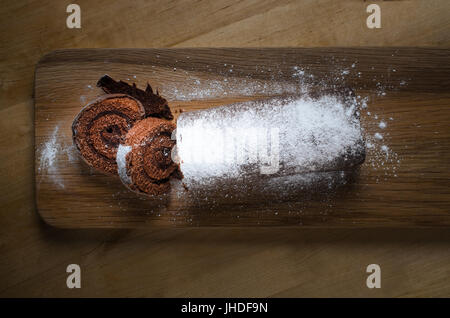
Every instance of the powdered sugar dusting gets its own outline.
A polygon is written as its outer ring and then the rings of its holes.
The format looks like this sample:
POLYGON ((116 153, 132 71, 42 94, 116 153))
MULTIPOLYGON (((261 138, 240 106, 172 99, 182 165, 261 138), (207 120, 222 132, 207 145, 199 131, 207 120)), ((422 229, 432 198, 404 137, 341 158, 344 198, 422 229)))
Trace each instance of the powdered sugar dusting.
MULTIPOLYGON (((225 76, 216 80, 205 80, 194 76, 191 84, 181 87, 166 87, 163 91, 171 99, 186 100, 222 98, 229 95, 238 96, 267 96, 308 94, 310 90, 319 84, 322 89, 339 87, 348 76, 355 76, 360 79, 363 74, 357 68, 359 62, 355 61, 348 68, 338 68, 330 72, 329 81, 322 80, 318 81, 305 68, 298 66, 291 67, 291 81, 284 82, 276 79, 275 71, 264 80, 247 77, 229 77, 225 76)), ((361 133, 365 139, 368 152, 366 163, 375 171, 380 170, 384 171, 383 176, 397 176, 397 170, 400 164, 401 160, 388 144, 389 128, 388 121, 393 121, 394 117, 382 118, 377 114, 368 110, 368 105, 372 97, 382 97, 387 96, 387 90, 394 90, 406 85, 407 81, 403 80, 396 84, 389 82, 382 76, 374 76, 375 86, 375 95, 357 96, 346 109, 347 115, 355 112, 364 116, 369 122, 364 125, 361 133)), ((239 134, 239 127, 246 127, 257 124, 250 119, 250 113, 246 120, 241 122, 228 123, 229 127, 236 130, 234 138, 239 134)), ((209 171, 203 171, 204 177, 222 174, 226 171, 210 165, 209 171)), ((197 176, 202 176, 202 172, 196 171, 197 176)), ((192 168, 195 172, 194 166, 190 166, 188 170, 192 168)), ((183 166, 187 169, 187 162, 183 166)), ((215 137, 211 135, 209 138, 215 137)), ((209 126, 202 126, 213 128, 209 126)))
POLYGON ((48 169, 54 167, 54 165, 57 153, 59 148, 57 142, 57 135, 59 128, 57 125, 54 129, 52 134, 50 138, 44 145, 42 150, 41 151, 41 159, 39 169, 40 172, 45 169, 48 169))
POLYGON ((345 103, 335 96, 325 95, 316 100, 306 97, 254 101, 200 111, 180 114, 177 124, 177 144, 178 154, 181 160, 181 168, 187 184, 194 182, 210 182, 212 178, 239 178, 246 174, 261 174, 261 167, 268 167, 279 162, 273 171, 282 175, 292 175, 301 173, 343 168, 342 160, 350 160, 363 152, 361 128, 355 112, 357 111, 354 103, 345 103), (261 149, 261 145, 266 146, 269 142, 271 146, 269 150, 261 149))
POLYGON ((75 148, 72 143, 60 142, 64 139, 59 131, 59 126, 56 126, 53 131, 50 137, 46 142, 42 144, 39 150, 40 152, 40 163, 38 168, 38 172, 42 175, 45 174, 60 188, 65 188, 63 181, 63 179, 60 174, 61 160, 67 160, 71 163, 73 163, 76 157, 75 153, 75 148))
MULTIPOLYGON (((224 74, 215 78, 203 78, 193 75, 190 76, 191 80, 181 85, 166 85, 160 89, 161 95, 170 100, 186 101, 208 99, 221 98, 229 96, 268 96, 288 94, 295 94, 306 93, 314 80, 314 76, 307 73, 305 69, 294 65, 289 76, 295 81, 280 81, 276 76, 277 73, 273 69, 270 75, 265 79, 256 79, 249 76, 245 77, 231 77, 224 74)), ((231 67, 227 73, 233 73, 231 67)))

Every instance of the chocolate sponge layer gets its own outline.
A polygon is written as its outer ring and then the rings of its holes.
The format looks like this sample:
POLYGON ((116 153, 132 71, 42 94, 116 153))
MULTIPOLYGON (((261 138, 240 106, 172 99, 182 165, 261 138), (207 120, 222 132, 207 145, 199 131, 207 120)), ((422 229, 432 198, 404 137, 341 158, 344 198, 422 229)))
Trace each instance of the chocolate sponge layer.
POLYGON ((72 125, 73 139, 74 143, 85 161, 91 166, 103 172, 110 174, 117 174, 116 153, 121 140, 137 120, 144 118, 145 112, 141 103, 137 100, 127 95, 119 94, 109 94, 101 97, 90 103, 84 107, 74 120, 72 125))
POLYGON ((170 176, 179 176, 178 169, 178 165, 173 162, 171 156, 171 151, 175 144, 175 140, 170 139, 172 132, 175 128, 175 125, 169 121, 157 118, 148 117, 136 123, 127 134, 119 148, 117 159, 119 167, 119 175, 121 179, 127 187, 136 192, 148 195, 159 195, 170 191, 170 176))

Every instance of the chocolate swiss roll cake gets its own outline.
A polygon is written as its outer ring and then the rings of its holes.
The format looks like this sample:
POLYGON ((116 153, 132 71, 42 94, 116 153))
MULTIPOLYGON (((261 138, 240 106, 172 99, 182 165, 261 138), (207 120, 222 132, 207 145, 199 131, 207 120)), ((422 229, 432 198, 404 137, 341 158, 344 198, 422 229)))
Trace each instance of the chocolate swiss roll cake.
POLYGON ((74 120, 72 125, 73 141, 85 162, 98 170, 108 174, 117 174, 116 152, 122 138, 137 120, 144 118, 145 114, 144 108, 140 102, 134 98, 127 95, 119 94, 109 94, 101 97, 90 103, 84 107, 74 120))
POLYGON ((348 182, 354 177, 354 173, 365 160, 365 144, 361 130, 356 100, 351 96, 322 95, 317 97, 300 96, 284 97, 244 102, 209 109, 183 113, 178 117, 176 136, 177 143, 176 148, 183 177, 183 187, 190 190, 187 199, 194 203, 199 200, 238 204, 240 200, 246 204, 251 201, 262 202, 289 197, 298 198, 300 192, 318 193, 348 182))
POLYGON ((177 120, 177 148, 181 163, 181 170, 186 178, 198 180, 211 177, 230 178, 257 175, 283 176, 307 172, 349 170, 365 161, 365 146, 360 127, 359 117, 354 105, 334 96, 323 96, 316 99, 305 97, 276 98, 238 103, 204 110, 182 113, 177 120))
POLYGON ((142 194, 151 195, 158 195, 166 193, 170 190, 170 185, 169 180, 171 176, 179 177, 178 165, 171 160, 171 152, 176 142, 170 138, 175 127, 172 122, 158 118, 148 117, 136 123, 128 132, 119 148, 117 155, 117 159, 119 176, 124 184, 131 190, 142 194))
POLYGON ((136 123, 120 146, 117 157, 120 178, 129 188, 143 194, 153 195, 171 193, 189 204, 232 203, 255 201, 259 202, 296 195, 304 190, 316 193, 347 182, 357 168, 365 159, 365 144, 361 131, 357 103, 352 96, 323 95, 312 97, 304 96, 284 97, 244 102, 203 110, 182 113, 178 118, 174 138, 169 138, 175 127, 172 123, 161 119, 147 118, 136 123), (180 182, 170 176, 176 176, 181 172, 183 177, 180 182))

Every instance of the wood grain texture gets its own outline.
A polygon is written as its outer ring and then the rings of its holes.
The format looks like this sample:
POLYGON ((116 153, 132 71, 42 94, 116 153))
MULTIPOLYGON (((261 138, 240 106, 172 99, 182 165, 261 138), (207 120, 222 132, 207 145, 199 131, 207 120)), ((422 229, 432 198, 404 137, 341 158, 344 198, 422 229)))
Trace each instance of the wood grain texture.
POLYGON ((41 57, 52 50, 64 48, 134 48, 200 46, 204 47, 293 46, 429 46, 450 48, 449 13, 450 2, 445 0, 377 1, 382 9, 382 29, 370 30, 365 27, 367 1, 358 0, 278 1, 227 0, 213 1, 76 1, 82 7, 82 30, 70 30, 65 27, 66 3, 62 1, 41 0, 4 2, 0 8, 0 150, 2 154, 0 162, 0 296, 5 297, 78 297, 97 296, 172 297, 176 296, 221 297, 257 296, 268 297, 450 297, 450 232, 448 228, 435 229, 344 229, 262 228, 233 229, 229 228, 62 230, 45 225, 36 211, 34 184, 34 102, 32 97, 35 67, 41 57), (66 266, 73 263, 81 264, 83 280, 81 289, 69 290, 66 286, 66 266), (380 264, 382 271, 382 288, 375 290, 366 288, 366 266, 372 263, 380 264))
POLYGON ((35 83, 36 175, 37 208, 47 222, 58 227, 74 227, 199 226, 376 226, 450 226, 450 189, 447 181, 450 176, 448 164, 450 157, 450 132, 446 125, 450 119, 450 50, 407 48, 338 48, 316 49, 274 48, 269 49, 229 49, 68 50, 57 51, 44 57, 37 66, 35 83), (309 85, 311 90, 330 86, 339 91, 350 86, 357 95, 371 97, 367 109, 362 112, 362 123, 368 137, 380 131, 386 137, 383 141, 396 157, 390 159, 369 148, 367 158, 355 181, 335 191, 311 198, 300 195, 282 202, 245 200, 237 201, 227 200, 211 208, 206 203, 192 206, 175 192, 162 204, 160 198, 144 199, 122 188, 121 180, 89 170, 72 149, 71 123, 83 105, 104 92, 94 86, 96 82, 106 72, 114 78, 136 82, 143 88, 147 81, 169 99, 174 115, 179 114, 180 107, 187 111, 267 96, 286 93, 286 88, 309 85), (312 83, 298 83, 297 69, 305 70, 307 79, 313 76, 312 83), (55 148, 54 164, 49 165, 45 151, 48 146, 55 148), (282 87, 253 92, 260 80, 261 85, 282 87), (231 86, 214 90, 209 83, 226 83, 231 86), (383 118, 389 126, 382 130, 377 126, 383 118), (194 95, 204 90, 208 92, 203 96, 194 95), (200 85, 190 87, 195 81, 200 85))

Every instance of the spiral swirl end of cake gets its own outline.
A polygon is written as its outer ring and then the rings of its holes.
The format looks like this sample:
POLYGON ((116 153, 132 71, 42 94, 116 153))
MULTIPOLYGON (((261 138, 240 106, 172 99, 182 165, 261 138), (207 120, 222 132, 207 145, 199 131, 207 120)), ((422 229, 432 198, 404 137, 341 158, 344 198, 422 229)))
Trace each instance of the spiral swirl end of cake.
POLYGON ((179 177, 179 168, 177 164, 173 162, 171 153, 176 141, 171 139, 171 135, 176 126, 171 122, 163 119, 148 117, 136 123, 128 132, 123 142, 119 147, 117 155, 117 160, 119 176, 124 184, 133 191, 138 193, 152 196, 159 195, 169 192, 170 188, 170 177, 179 177))
POLYGON ((109 94, 101 97, 90 103, 84 107, 74 120, 72 126, 73 140, 82 157, 87 164, 104 173, 117 175, 117 169, 116 156, 117 150, 123 138, 133 125, 137 121, 145 117, 145 109, 140 102, 134 98, 123 94, 109 94))

